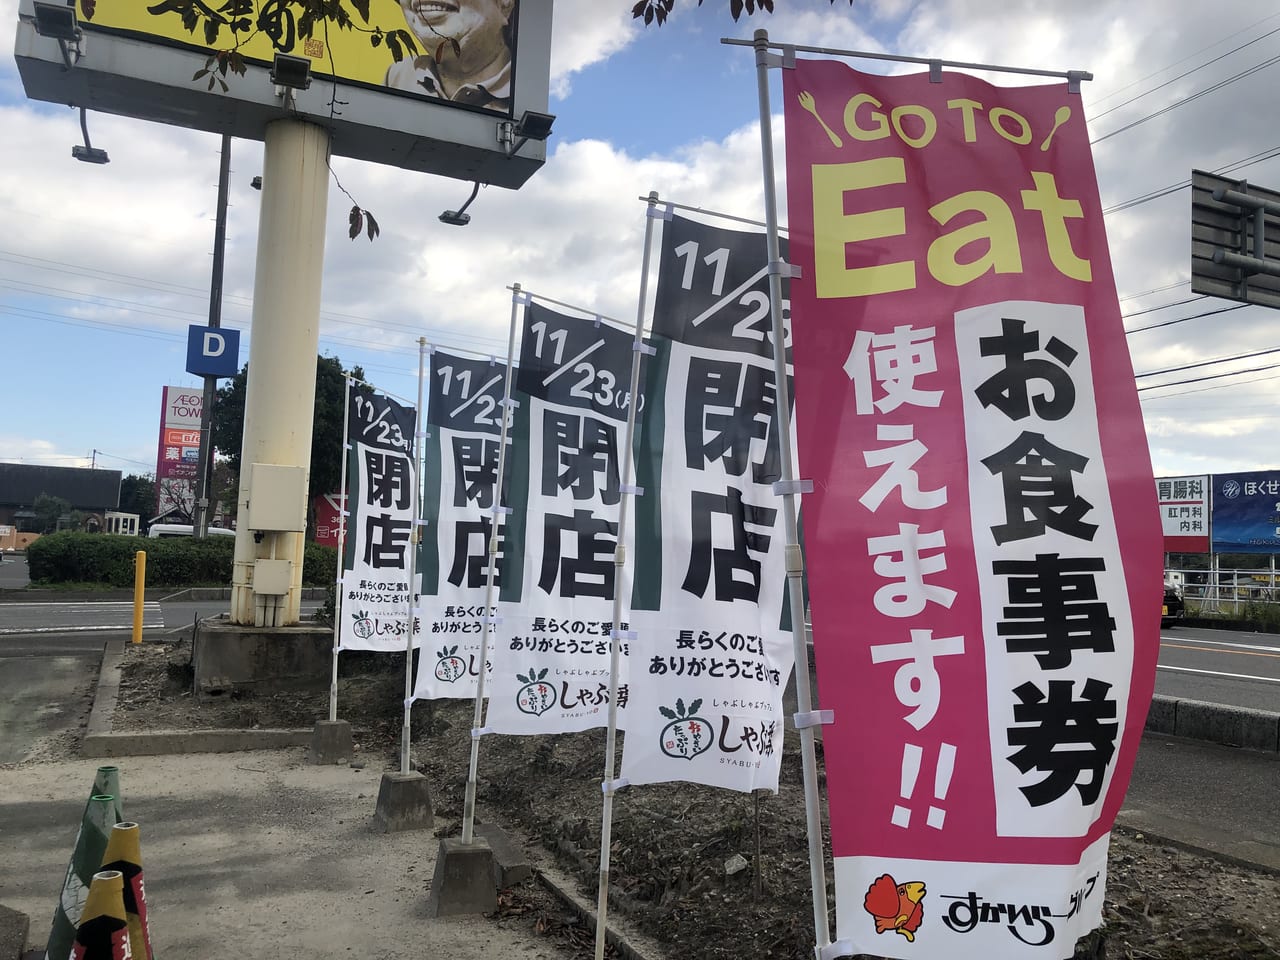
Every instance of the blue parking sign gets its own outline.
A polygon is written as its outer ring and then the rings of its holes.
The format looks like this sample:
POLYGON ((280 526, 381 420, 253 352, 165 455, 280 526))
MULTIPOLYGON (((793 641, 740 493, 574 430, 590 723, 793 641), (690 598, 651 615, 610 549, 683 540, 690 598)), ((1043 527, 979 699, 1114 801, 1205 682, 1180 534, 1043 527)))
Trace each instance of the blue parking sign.
POLYGON ((239 330, 198 325, 189 325, 186 369, 188 373, 202 376, 225 377, 234 376, 238 370, 239 330))

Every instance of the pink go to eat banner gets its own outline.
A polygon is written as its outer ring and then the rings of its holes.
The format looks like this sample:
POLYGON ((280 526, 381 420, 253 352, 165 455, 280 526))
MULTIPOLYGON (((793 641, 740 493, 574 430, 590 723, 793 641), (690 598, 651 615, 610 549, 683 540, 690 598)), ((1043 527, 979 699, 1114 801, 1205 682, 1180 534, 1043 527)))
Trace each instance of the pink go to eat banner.
POLYGON ((1115 290, 1080 97, 1064 83, 1002 88, 963 74, 870 76, 833 61, 800 61, 783 71, 791 258, 803 274, 790 285, 800 474, 815 486, 802 503, 820 705, 835 715, 823 731, 837 899, 837 951, 907 958, 1070 957, 1075 940, 1100 923, 1110 828, 1123 799, 1153 689, 1161 597, 1161 533, 1144 430, 1115 290))

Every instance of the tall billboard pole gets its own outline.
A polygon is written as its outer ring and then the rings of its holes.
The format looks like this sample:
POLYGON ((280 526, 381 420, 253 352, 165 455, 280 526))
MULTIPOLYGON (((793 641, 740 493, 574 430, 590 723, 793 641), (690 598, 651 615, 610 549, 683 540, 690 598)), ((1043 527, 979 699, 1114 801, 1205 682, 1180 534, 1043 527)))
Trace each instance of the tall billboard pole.
POLYGON ((233 623, 280 627, 299 620, 305 521, 305 497, 311 449, 328 179, 329 135, 322 127, 290 118, 267 125, 240 478, 230 617, 233 623), (291 561, 288 589, 284 595, 266 591, 254 580, 259 558, 291 561), (289 509, 276 511, 276 502, 284 503, 289 509))
POLYGON ((303 10, 302 0, 246 0, 244 14, 229 22, 200 3, 187 12, 205 29, 193 30, 186 14, 169 5, 71 3, 19 0, 15 60, 28 97, 265 142, 266 148, 232 586, 231 619, 236 625, 287 626, 299 620, 327 191, 328 158, 332 154, 516 190, 544 164, 552 120, 548 106, 552 0, 498 0, 475 24, 455 5, 366 4, 348 29, 312 36, 292 29, 303 10))

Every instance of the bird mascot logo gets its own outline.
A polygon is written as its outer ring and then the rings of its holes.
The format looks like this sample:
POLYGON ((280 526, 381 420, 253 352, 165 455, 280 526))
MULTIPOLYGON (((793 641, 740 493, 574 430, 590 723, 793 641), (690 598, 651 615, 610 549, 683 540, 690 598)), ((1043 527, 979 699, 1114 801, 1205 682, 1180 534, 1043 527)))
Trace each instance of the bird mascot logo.
POLYGON ((892 930, 902 935, 910 942, 914 942, 916 933, 924 917, 922 902, 927 892, 924 882, 896 883, 892 876, 884 874, 871 884, 864 898, 864 908, 875 920, 876 932, 880 934, 892 930))

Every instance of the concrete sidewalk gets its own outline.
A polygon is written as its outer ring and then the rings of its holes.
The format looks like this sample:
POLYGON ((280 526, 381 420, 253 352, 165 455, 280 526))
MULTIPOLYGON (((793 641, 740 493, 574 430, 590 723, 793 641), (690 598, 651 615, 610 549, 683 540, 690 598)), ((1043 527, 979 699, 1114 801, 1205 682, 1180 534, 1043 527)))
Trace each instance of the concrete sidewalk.
MULTIPOLYGON (((134 756, 119 760, 124 810, 142 825, 144 866, 156 948, 160 956, 212 956, 415 959, 425 952, 465 960, 517 953, 527 960, 568 960, 564 947, 533 932, 531 917, 505 921, 473 917, 429 919, 425 909, 440 836, 457 835, 457 824, 437 820, 437 830, 383 835, 372 822, 382 769, 309 765, 304 748, 236 753, 134 756)), ((1119 826, 1280 873, 1280 755, 1271 744, 1272 717, 1208 711, 1185 702, 1154 706, 1119 826), (1200 736, 1265 748, 1249 750, 1168 736, 1162 729, 1196 731, 1200 736)), ((43 943, 95 769, 103 761, 84 759, 0 768, 0 902, 31 917, 30 942, 43 943)), ((147 733, 112 736, 109 725, 119 667, 104 662, 87 740, 112 740, 113 752, 148 752, 147 733)), ((193 731, 178 731, 164 749, 200 749, 193 731)), ((242 731, 244 749, 261 744, 265 731, 242 731)))
MULTIPOLYGON (((429 919, 424 913, 439 841, 432 830, 383 835, 371 821, 382 770, 308 765, 303 749, 232 754, 129 758, 119 763, 124 812, 141 824, 145 879, 152 935, 158 957, 225 957, 395 960, 436 956, 473 960, 520 956, 529 960, 568 960, 560 943, 535 934, 531 915, 504 921, 475 916, 429 919)), ((77 760, 0 769, 0 895, 5 905, 31 917, 30 943, 43 945, 98 761, 77 760)), ((456 834, 456 825, 437 819, 437 827, 456 834)))

